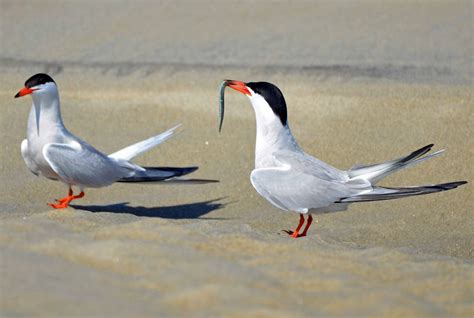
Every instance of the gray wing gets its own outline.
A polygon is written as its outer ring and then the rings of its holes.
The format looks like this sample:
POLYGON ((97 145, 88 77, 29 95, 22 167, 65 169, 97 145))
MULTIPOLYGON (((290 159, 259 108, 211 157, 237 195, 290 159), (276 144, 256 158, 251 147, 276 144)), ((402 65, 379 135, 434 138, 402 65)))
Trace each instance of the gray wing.
POLYGON ((346 181, 349 179, 347 173, 328 164, 301 151, 280 150, 273 153, 274 159, 277 164, 286 165, 290 165, 292 169, 303 173, 311 175, 323 180, 330 181, 346 181))
POLYGON ((276 167, 256 169, 251 173, 251 181, 257 192, 266 198, 269 202, 282 209, 304 213, 311 209, 323 208, 331 205, 343 198, 356 194, 363 193, 372 189, 370 183, 364 180, 349 180, 347 173, 336 168, 301 151, 280 150, 273 153, 274 160, 276 167))
POLYGON ((39 169, 35 162, 31 159, 30 154, 28 147, 28 140, 26 139, 24 139, 21 144, 21 153, 25 163, 31 172, 37 176, 39 175, 39 169))
POLYGON ((108 157, 86 144, 82 145, 75 141, 69 144, 49 143, 43 149, 43 156, 52 168, 61 178, 65 183, 86 187, 101 187, 106 186, 122 178, 132 176, 136 170, 134 165, 122 163, 108 157))
POLYGON ((360 190, 353 189, 349 184, 335 180, 329 181, 301 171, 295 170, 289 165, 279 167, 255 169, 251 174, 251 182, 259 194, 266 198, 269 202, 278 207, 285 210, 290 210, 302 213, 308 212, 308 210, 326 207, 343 198, 347 197, 360 190))

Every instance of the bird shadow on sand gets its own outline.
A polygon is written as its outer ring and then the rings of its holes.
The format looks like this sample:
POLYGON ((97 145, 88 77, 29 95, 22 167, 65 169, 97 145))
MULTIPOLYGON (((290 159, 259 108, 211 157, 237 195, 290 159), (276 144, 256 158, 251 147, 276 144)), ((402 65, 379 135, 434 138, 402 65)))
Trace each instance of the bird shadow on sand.
POLYGON ((130 206, 129 202, 125 202, 108 205, 69 205, 74 209, 87 211, 95 213, 98 212, 121 213, 130 214, 141 217, 155 217, 169 219, 194 219, 199 218, 208 220, 212 219, 216 220, 220 219, 222 220, 227 218, 200 218, 203 216, 211 212, 225 207, 228 204, 217 202, 224 198, 217 198, 217 199, 187 204, 168 206, 153 207, 135 206, 130 206))

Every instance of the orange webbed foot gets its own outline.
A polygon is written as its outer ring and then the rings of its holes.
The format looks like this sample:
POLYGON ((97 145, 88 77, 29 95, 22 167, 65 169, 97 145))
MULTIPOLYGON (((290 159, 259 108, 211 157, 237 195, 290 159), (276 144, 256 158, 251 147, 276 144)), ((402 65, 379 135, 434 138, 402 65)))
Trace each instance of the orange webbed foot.
POLYGON ((311 225, 313 219, 311 215, 308 216, 307 223, 302 233, 300 234, 299 232, 304 222, 304 218, 302 214, 300 214, 300 220, 298 225, 295 231, 286 230, 282 230, 293 238, 305 237, 309 228, 311 225))
POLYGON ((71 189, 69 190, 69 194, 67 197, 57 200, 56 199, 57 203, 47 203, 49 206, 55 209, 63 209, 68 207, 70 202, 73 200, 81 198, 85 195, 84 192, 82 192, 78 195, 73 195, 73 193, 71 189))
MULTIPOLYGON (((66 198, 59 199, 55 199, 55 201, 59 203, 60 204, 61 204, 67 201, 69 197, 64 197, 66 198)), ((49 202, 48 204, 50 204, 49 202)))
POLYGON ((68 207, 68 202, 65 201, 57 204, 55 203, 48 203, 46 204, 53 208, 56 209, 63 209, 68 207))
POLYGON ((295 231, 287 230, 281 230, 291 236, 293 238, 297 238, 306 236, 306 234, 301 233, 301 234, 295 231))

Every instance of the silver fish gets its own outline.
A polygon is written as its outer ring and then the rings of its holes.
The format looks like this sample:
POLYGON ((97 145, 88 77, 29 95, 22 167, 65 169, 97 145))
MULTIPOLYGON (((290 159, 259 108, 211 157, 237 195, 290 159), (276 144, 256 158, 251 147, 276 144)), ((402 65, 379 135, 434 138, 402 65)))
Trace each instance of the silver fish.
POLYGON ((229 81, 228 80, 224 80, 221 84, 219 90, 220 94, 219 107, 219 114, 220 118, 219 127, 219 132, 221 132, 221 130, 224 118, 224 96, 225 88, 229 85, 229 81))

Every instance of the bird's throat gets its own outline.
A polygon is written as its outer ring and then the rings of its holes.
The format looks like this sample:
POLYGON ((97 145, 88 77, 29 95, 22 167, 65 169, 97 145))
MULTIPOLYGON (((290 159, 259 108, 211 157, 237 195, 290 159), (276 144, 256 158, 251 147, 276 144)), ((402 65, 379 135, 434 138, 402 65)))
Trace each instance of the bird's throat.
POLYGON ((31 111, 29 122, 29 128, 32 132, 34 131, 38 137, 45 132, 42 130, 53 130, 57 128, 62 128, 64 127, 61 116, 58 100, 51 101, 49 102, 34 100, 33 105, 31 111))

